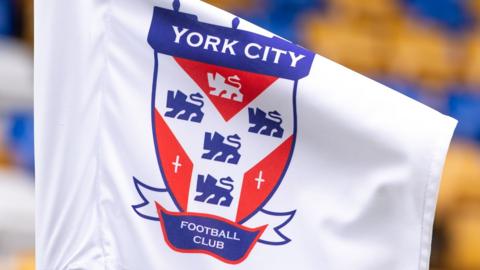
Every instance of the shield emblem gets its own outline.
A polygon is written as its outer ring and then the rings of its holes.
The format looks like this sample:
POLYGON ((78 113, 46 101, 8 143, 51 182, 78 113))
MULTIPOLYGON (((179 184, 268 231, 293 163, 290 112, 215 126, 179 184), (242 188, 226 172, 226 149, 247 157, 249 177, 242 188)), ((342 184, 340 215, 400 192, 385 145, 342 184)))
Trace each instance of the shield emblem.
POLYGON ((205 253, 227 263, 236 264, 244 260, 257 242, 274 245, 283 245, 291 240, 279 231, 293 218, 295 211, 278 213, 266 210, 265 206, 280 185, 291 160, 296 140, 296 99, 298 80, 308 75, 315 54, 278 37, 267 37, 251 32, 237 29, 241 20, 234 18, 230 27, 201 23, 195 15, 180 12, 180 2, 175 0, 172 10, 155 7, 148 40, 154 51, 154 66, 151 108, 153 137, 158 163, 163 179, 165 188, 150 187, 134 178, 135 186, 143 202, 132 207, 141 218, 160 221, 166 243, 175 251, 187 253, 205 253), (146 198, 144 190, 157 193, 167 193, 176 206, 176 211, 168 211, 155 198, 156 215, 145 212, 152 201, 146 198), (265 233, 269 238, 261 239, 265 233))
POLYGON ((292 155, 295 141, 295 99, 294 82, 286 79, 224 67, 166 55, 157 54, 158 68, 153 97, 152 113, 154 120, 154 133, 159 164, 164 176, 165 184, 180 211, 185 212, 203 213, 218 216, 240 224, 256 213, 267 201, 279 185, 292 155))

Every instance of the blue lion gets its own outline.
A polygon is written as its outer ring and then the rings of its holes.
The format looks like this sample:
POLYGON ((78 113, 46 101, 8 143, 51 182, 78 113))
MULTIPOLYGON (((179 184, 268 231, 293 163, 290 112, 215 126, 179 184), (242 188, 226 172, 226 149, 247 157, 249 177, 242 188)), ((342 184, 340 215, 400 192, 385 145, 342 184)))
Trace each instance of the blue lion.
POLYGON ((200 194, 195 197, 195 201, 204 202, 215 205, 218 205, 228 207, 231 205, 233 198, 231 193, 234 189, 233 183, 233 179, 229 177, 219 179, 219 181, 210 175, 209 174, 205 179, 204 175, 198 175, 196 191, 200 194))
POLYGON ((175 92, 170 90, 169 89, 167 99, 167 108, 171 109, 165 113, 165 117, 176 118, 182 120, 195 122, 197 123, 201 123, 203 119, 204 115, 202 109, 204 105, 203 96, 199 93, 192 94, 189 96, 190 102, 186 94, 179 90, 175 92))
POLYGON ((226 162, 232 164, 238 164, 241 157, 239 150, 241 147, 240 139, 241 140, 240 136, 236 134, 229 136, 225 139, 226 138, 216 131, 214 134, 208 132, 205 135, 204 144, 204 148, 207 152, 201 156, 203 159, 219 161, 220 162, 226 162))
POLYGON ((283 138, 284 130, 281 125, 283 121, 280 113, 276 111, 272 111, 268 113, 268 114, 259 108, 254 109, 249 107, 249 121, 253 126, 249 128, 249 132, 258 134, 259 133, 266 136, 272 136, 278 138, 283 138))

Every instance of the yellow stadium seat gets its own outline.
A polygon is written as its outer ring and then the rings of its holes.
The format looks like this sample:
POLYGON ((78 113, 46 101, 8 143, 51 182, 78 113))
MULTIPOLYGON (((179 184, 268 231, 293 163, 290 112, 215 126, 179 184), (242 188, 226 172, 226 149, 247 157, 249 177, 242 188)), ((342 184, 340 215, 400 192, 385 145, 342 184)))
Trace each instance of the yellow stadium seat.
POLYGON ((465 65, 464 63, 465 70, 463 75, 466 83, 472 87, 472 89, 478 89, 480 92, 480 33, 474 33, 468 42, 465 57, 465 65))
POLYGON ((35 270, 35 258, 33 254, 34 253, 26 253, 28 254, 23 254, 18 257, 17 260, 17 264, 16 262, 17 267, 18 268, 14 270, 35 270))
POLYGON ((367 0, 363 1, 353 0, 333 0, 329 2, 332 12, 346 16, 352 18, 365 18, 378 20, 381 19, 390 19, 399 16, 400 12, 399 1, 393 0, 367 0))
POLYGON ((450 269, 469 270, 473 270, 480 269, 480 204, 467 204, 456 210, 450 215, 446 226, 447 230, 447 248, 445 260, 450 269))
POLYGON ((33 20, 34 16, 33 1, 17 1, 21 6, 21 10, 23 21, 23 33, 22 37, 25 42, 30 46, 33 47, 34 29, 34 25, 33 20))
POLYGON ((233 12, 243 11, 247 11, 251 13, 256 9, 258 9, 257 4, 258 1, 252 0, 206 0, 205 2, 209 3, 220 8, 233 12))
POLYGON ((425 89, 440 90, 445 89, 454 79, 459 67, 459 61, 454 57, 455 43, 447 38, 444 34, 434 28, 428 27, 420 27, 414 22, 410 22, 400 29, 394 41, 390 50, 390 60, 388 66, 389 73, 393 76, 398 76, 411 81, 418 81, 425 89))
POLYGON ((480 19, 480 1, 476 0, 470 0, 468 1, 469 5, 469 9, 475 14, 477 19, 480 19))
POLYGON ((12 162, 10 155, 3 142, 4 140, 0 134, 0 166, 4 167, 5 166, 10 166, 12 162))
POLYGON ((465 143, 455 142, 451 147, 446 160, 439 196, 437 211, 438 216, 444 218, 446 215, 455 210, 451 210, 466 202, 480 202, 480 150, 476 145, 469 143, 465 143))
POLYGON ((340 17, 315 14, 310 14, 302 19, 303 30, 302 35, 305 45, 322 55, 361 73, 373 75, 379 74, 383 68, 385 59, 383 53, 386 47, 381 35, 377 35, 371 28, 365 27, 360 23, 355 23, 347 21, 340 17))

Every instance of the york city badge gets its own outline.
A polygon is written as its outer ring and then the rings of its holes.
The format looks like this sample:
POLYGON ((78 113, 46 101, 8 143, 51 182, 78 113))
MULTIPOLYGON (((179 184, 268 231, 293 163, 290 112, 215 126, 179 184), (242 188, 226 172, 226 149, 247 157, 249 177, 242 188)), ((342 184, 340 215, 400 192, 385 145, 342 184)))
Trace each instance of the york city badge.
POLYGON ((165 242, 173 250, 184 253, 203 253, 214 257, 226 263, 237 264, 246 259, 256 244, 283 245, 292 241, 280 231, 294 218, 295 210, 275 212, 268 208, 268 203, 282 182, 295 179, 283 179, 293 156, 297 132, 296 98, 298 81, 308 75, 315 55, 303 48, 277 37, 269 37, 239 29, 240 21, 237 17, 227 27, 200 21, 196 15, 180 12, 180 1, 174 0, 172 10, 155 7, 147 41, 153 49, 154 68, 151 107, 152 132, 159 168, 164 179, 157 184, 160 188, 147 185, 134 177, 134 184, 142 202, 133 206, 134 211, 142 218, 160 222, 165 242), (166 196, 174 208, 170 210, 163 202, 166 196))

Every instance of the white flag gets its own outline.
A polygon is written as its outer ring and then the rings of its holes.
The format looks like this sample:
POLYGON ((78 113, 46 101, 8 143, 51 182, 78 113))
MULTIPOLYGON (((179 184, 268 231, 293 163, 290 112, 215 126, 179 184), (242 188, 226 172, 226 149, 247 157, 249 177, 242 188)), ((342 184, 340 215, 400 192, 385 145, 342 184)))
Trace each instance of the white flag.
POLYGON ((456 121, 440 114, 375 82, 217 8, 192 0, 151 0, 81 1, 37 0, 36 4, 35 83, 35 125, 37 213, 36 224, 37 266, 39 270, 68 269, 225 269, 428 270, 432 227, 441 170, 456 121))

